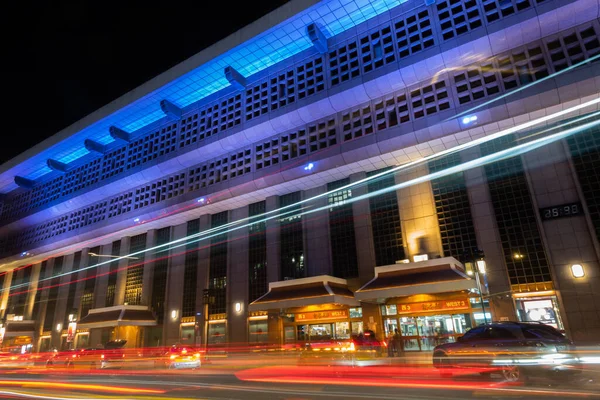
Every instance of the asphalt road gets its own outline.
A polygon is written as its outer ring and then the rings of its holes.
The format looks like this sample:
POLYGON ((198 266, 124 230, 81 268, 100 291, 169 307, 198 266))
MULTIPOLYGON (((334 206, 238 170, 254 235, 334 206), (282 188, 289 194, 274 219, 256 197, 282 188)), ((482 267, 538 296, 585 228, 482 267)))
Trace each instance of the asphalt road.
POLYGON ((0 398, 13 399, 186 399, 296 400, 307 399, 421 399, 425 400, 462 399, 567 399, 600 398, 599 371, 588 370, 577 383, 567 383, 559 379, 540 380, 523 385, 509 385, 496 379, 491 379, 473 375, 458 376, 451 379, 443 379, 429 367, 414 367, 404 370, 393 370, 357 368, 276 366, 246 369, 203 368, 196 371, 76 371, 33 369, 3 370, 0 376, 0 398))

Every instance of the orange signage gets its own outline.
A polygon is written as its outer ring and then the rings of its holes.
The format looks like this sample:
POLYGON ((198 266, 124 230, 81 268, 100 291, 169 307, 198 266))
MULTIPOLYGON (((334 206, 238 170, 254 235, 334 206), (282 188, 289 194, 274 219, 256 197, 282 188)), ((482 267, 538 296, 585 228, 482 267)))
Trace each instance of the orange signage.
POLYGON ((423 312, 455 310, 464 310, 469 309, 469 302, 467 298, 460 298, 462 299, 442 300, 426 302, 402 304, 398 304, 397 311, 399 314, 403 314, 423 312))
POLYGON ((68 324, 67 337, 66 342, 69 343, 73 342, 75 337, 76 331, 76 326, 77 326, 76 322, 71 322, 68 324))
POLYGON ((335 319, 348 318, 348 310, 335 310, 331 311, 311 312, 304 313, 295 314, 295 321, 319 320, 330 319, 335 319))

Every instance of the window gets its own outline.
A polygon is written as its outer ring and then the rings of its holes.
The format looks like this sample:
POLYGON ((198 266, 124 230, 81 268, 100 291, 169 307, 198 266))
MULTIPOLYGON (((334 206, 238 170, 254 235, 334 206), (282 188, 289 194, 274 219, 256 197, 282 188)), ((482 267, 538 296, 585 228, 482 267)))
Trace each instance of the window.
MULTIPOLYGON (((105 307, 114 306, 117 276, 119 261, 117 260, 110 263, 108 280, 106 297, 105 302, 105 307)), ((121 241, 119 240, 112 242, 111 255, 116 256, 120 255, 121 241)))
POLYGON ((490 338, 493 339, 516 339, 517 337, 514 333, 509 330, 510 329, 499 327, 492 327, 490 331, 490 338))
MULTIPOLYGON (((213 314, 226 313, 227 309, 226 302, 227 266, 227 233, 217 234, 211 238, 209 276, 209 290, 211 290, 211 297, 214 296, 214 300, 209 305, 209 314, 213 314)), ((211 226, 212 230, 228 223, 228 210, 223 212, 211 215, 211 226)))
MULTIPOLYGON (((182 317, 187 317, 194 316, 196 311, 197 272, 198 264, 198 242, 193 241, 186 244, 183 291, 182 317)), ((199 219, 195 219, 187 222, 187 236, 188 236, 198 233, 200 228, 199 219)))
POLYGON ((471 329, 464 334, 463 337, 466 340, 474 340, 485 339, 489 337, 488 332, 488 328, 484 326, 482 327, 476 327, 471 329))
MULTIPOLYGON (((140 305, 142 298, 142 288, 144 265, 144 257, 145 253, 135 254, 136 259, 129 259, 126 279, 125 296, 125 302, 129 305, 140 305)), ((146 247, 146 233, 131 237, 130 242, 130 253, 133 254, 143 251, 146 247)))
POLYGON ((528 339, 543 339, 556 340, 565 339, 565 337, 558 331, 552 328, 547 326, 541 327, 522 327, 523 336, 528 339))
MULTIPOLYGON (((167 273, 169 262, 169 257, 159 256, 154 263, 154 271, 151 296, 151 306, 153 310, 157 314, 158 323, 162 324, 164 317, 164 307, 166 291, 167 277, 167 273)), ((156 245, 159 246, 168 243, 170 239, 170 227, 160 229, 156 231, 156 245)))
MULTIPOLYGON (((333 275, 340 278, 353 278, 358 276, 358 267, 356 249, 356 243, 354 227, 354 220, 352 204, 346 204, 346 201, 352 198, 352 192, 350 188, 328 194, 328 204, 332 206, 329 210, 329 222, 332 258, 333 270, 333 275)), ((328 192, 347 185, 350 183, 350 179, 343 179, 328 184, 327 187, 328 192)))
POLYGON ((280 240, 281 276, 283 280, 301 278, 305 276, 304 249, 303 239, 302 218, 300 214, 300 205, 298 204, 301 200, 301 192, 297 191, 280 197, 280 209, 287 206, 295 205, 280 211, 286 215, 280 219, 280 240))
MULTIPOLYGON (((97 273, 97 268, 88 268, 86 271, 84 285, 84 290, 81 298, 80 307, 80 318, 86 317, 90 309, 93 308, 94 298, 94 292, 96 279, 95 277, 97 273)), ((88 259, 87 268, 95 265, 100 261, 97 257, 89 255, 88 259)), ((101 248, 102 247, 98 246, 90 249, 90 253, 99 254, 101 253, 101 248)))

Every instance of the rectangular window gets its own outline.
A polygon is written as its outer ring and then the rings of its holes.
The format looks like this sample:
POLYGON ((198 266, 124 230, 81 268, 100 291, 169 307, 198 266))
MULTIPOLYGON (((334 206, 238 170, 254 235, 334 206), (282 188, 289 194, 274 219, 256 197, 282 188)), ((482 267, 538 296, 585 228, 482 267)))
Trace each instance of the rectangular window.
POLYGON ((256 222, 249 226, 249 301, 251 302, 255 300, 266 293, 268 289, 267 274, 266 268, 267 264, 266 229, 266 222, 262 220, 266 211, 266 200, 248 205, 249 211, 250 222, 256 222), (253 219, 252 217, 259 217, 253 219))
POLYGON ((125 303, 129 305, 140 305, 142 298, 142 288, 144 264, 144 253, 135 254, 146 249, 146 233, 131 237, 130 242, 130 254, 134 254, 133 258, 129 259, 126 279, 125 296, 125 303))
MULTIPOLYGON (((377 266, 391 265, 397 261, 405 258, 401 227, 401 223, 398 205, 396 190, 392 190, 385 193, 380 194, 369 199, 376 263, 377 266)), ((394 174, 388 174, 368 182, 368 191, 370 193, 389 188, 395 185, 394 174)), ((367 173, 367 177, 371 177, 385 171, 386 170, 380 170, 367 173)))
POLYGON ((25 309, 25 305, 27 297, 31 274, 33 266, 29 265, 30 266, 20 267, 13 271, 13 282, 11 283, 11 287, 7 304, 7 314, 13 314, 16 316, 23 316, 25 309))
MULTIPOLYGON (((531 198, 521 158, 519 156, 489 164, 484 167, 487 178, 493 206, 511 284, 525 284, 551 281, 550 272, 540 233, 537 226, 536 215, 531 198)), ((481 155, 488 155, 510 147, 516 143, 514 136, 506 136, 481 145, 481 155)))
MULTIPOLYGON (((463 262, 471 261, 470 253, 475 252, 478 247, 465 180, 464 174, 460 172, 452 175, 437 179, 431 181, 432 188, 440 230, 443 252, 444 257, 451 256, 463 262)), ((461 163, 460 154, 456 153, 428 163, 431 174, 457 165, 461 163)))
MULTIPOLYGON (((329 213, 329 222, 333 272, 334 276, 342 278, 353 278, 358 276, 358 269, 354 223, 352 204, 346 202, 352 198, 352 189, 344 189, 328 195, 329 213)), ((338 188, 348 185, 351 181, 348 179, 343 179, 327 184, 327 191, 330 192, 338 188)))
MULTIPOLYGON (((162 324, 164 319, 164 311, 169 261, 168 253, 163 252, 159 254, 154 262, 154 272, 152 286, 151 306, 157 316, 159 324, 162 324)), ((170 227, 160 229, 156 231, 156 246, 164 245, 170 241, 170 227)), ((160 248, 159 251, 165 250, 164 248, 160 248)))
MULTIPOLYGON (((209 304, 209 314, 215 314, 226 313, 227 309, 226 304, 227 265, 227 232, 221 234, 217 234, 211 238, 209 276, 209 288, 211 301, 209 304)), ((228 223, 228 211, 223 212, 211 215, 211 227, 213 230, 228 223)))
MULTIPOLYGON (((88 268, 86 269, 83 293, 80 304, 80 318, 86 317, 90 309, 93 308, 94 296, 95 282, 96 284, 97 267, 95 268, 88 268)), ((88 260, 87 267, 93 266, 100 262, 99 258, 94 256, 89 255, 88 260)), ((90 253, 99 254, 101 253, 101 248, 102 247, 98 246, 90 249, 90 253)))
MULTIPOLYGON (((39 314, 41 298, 42 288, 47 285, 47 281, 41 281, 46 277, 47 265, 47 259, 41 263, 40 274, 38 280, 38 287, 35 294, 34 301, 34 305, 32 313, 32 319, 36 321, 42 320, 38 315, 39 314)), ((2 287, 0 283, 0 288, 2 287)))
MULTIPOLYGON (((191 242, 186 244, 184 275, 183 298, 182 317, 187 317, 194 316, 196 312, 197 273, 198 263, 198 242, 193 238, 191 242)), ((187 236, 193 235, 199 233, 200 226, 198 218, 187 222, 187 236)))
POLYGON ((301 192, 300 191, 281 196, 279 199, 281 217, 280 222, 280 249, 281 275, 284 280, 300 278, 305 277, 304 248, 301 209, 301 205, 297 203, 301 202, 301 192))
MULTIPOLYGON (((110 263, 108 280, 106 296, 105 303, 105 307, 115 306, 115 297, 117 277, 119 264, 119 259, 110 263)), ((113 256, 120 256, 121 241, 117 240, 112 243, 111 254, 113 256)))

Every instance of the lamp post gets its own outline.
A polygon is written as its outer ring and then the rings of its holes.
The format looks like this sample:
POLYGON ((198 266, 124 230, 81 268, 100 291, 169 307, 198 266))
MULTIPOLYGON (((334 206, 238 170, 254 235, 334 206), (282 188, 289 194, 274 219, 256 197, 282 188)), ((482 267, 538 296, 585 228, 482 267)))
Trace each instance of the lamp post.
POLYGON ((488 286, 486 272, 486 263, 483 251, 479 250, 472 250, 465 253, 465 259, 468 260, 465 264, 471 267, 467 269, 467 273, 470 275, 474 274, 481 305, 483 315, 484 323, 486 324, 488 323, 484 301, 482 285, 481 280, 481 274, 484 280, 483 284, 487 293, 488 286))

